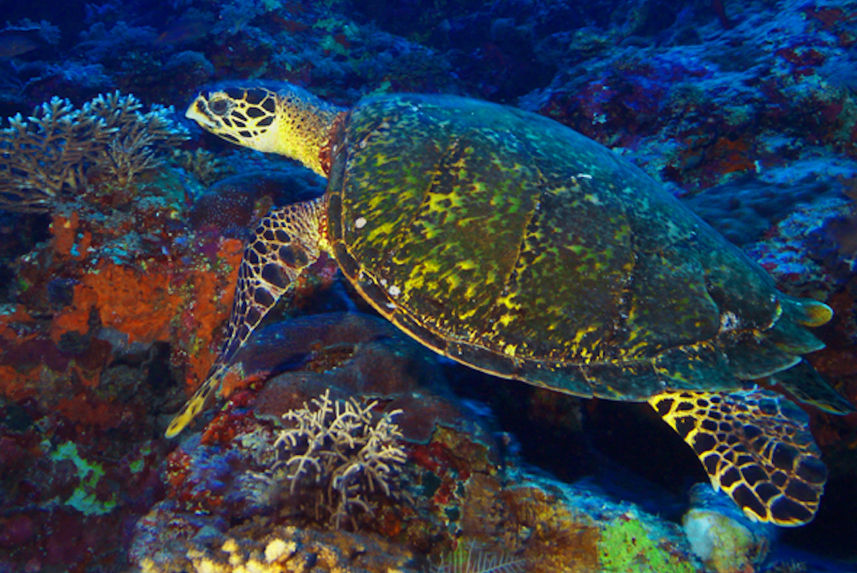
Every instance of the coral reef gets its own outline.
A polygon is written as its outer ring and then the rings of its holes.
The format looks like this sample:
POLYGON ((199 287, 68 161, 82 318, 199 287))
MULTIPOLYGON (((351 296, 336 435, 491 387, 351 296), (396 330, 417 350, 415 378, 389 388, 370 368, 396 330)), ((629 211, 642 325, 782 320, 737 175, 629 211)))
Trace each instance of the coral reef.
POLYGON ((402 435, 392 418, 402 413, 400 409, 387 412, 375 421, 373 411, 377 405, 375 401, 362 405, 353 396, 347 401, 331 400, 328 390, 317 398, 312 398, 311 405, 284 413, 283 420, 295 423, 296 427, 282 430, 274 443, 277 455, 267 479, 284 482, 288 489, 289 505, 296 510, 304 509, 319 522, 325 513, 334 527, 341 528, 344 519, 358 509, 371 513, 371 497, 377 493, 396 498, 401 496, 398 474, 407 457, 399 441, 402 435), (299 500, 306 490, 315 491, 308 503, 299 500))
POLYGON ((234 528, 226 535, 218 532, 214 524, 206 524, 208 528, 200 529, 200 521, 172 515, 164 512, 153 512, 141 520, 141 525, 147 528, 151 535, 135 540, 132 554, 144 556, 135 561, 143 573, 160 573, 166 571, 177 571, 221 573, 299 573, 313 570, 355 573, 393 572, 416 573, 414 556, 399 545, 378 537, 337 530, 322 531, 291 526, 273 526, 267 531, 251 526, 234 528), (146 547, 145 543, 161 544, 162 550, 146 547), (163 537, 164 526, 174 537, 163 537), (190 539, 185 539, 192 531, 201 531, 190 539), (173 519, 168 525, 164 520, 168 517, 173 519))
POLYGON ((692 573, 698 570, 698 566, 691 560, 680 554, 675 554, 666 544, 659 540, 660 534, 658 530, 662 527, 645 516, 638 515, 634 512, 629 512, 606 524, 598 543, 599 553, 599 563, 603 571, 637 573, 661 572, 668 573, 692 573))
POLYGON ((55 97, 33 110, 32 115, 25 119, 21 114, 7 119, 9 125, 0 129, 0 209, 24 212, 46 212, 70 195, 90 193, 92 178, 110 179, 113 204, 123 204, 134 197, 117 191, 128 190, 139 174, 158 167, 166 152, 188 138, 186 130, 169 118, 170 109, 154 104, 147 113, 141 113, 142 105, 133 95, 121 95, 118 91, 96 97, 78 109, 69 100, 55 97))
POLYGON ((47 45, 54 46, 60 42, 60 29, 46 20, 36 22, 25 18, 13 24, 7 23, 0 31, 0 44, 2 48, 0 52, 0 58, 9 58, 22 55, 39 49, 47 45))
MULTIPOLYGON (((468 547, 479 547, 469 560, 472 565, 489 562, 535 572, 607 570, 607 565, 633 561, 685 571, 701 570, 677 527, 601 496, 526 472, 512 451, 501 455, 502 446, 484 427, 492 423, 484 416, 476 419, 457 410, 437 369, 415 367, 431 357, 385 321, 353 313, 333 313, 272 324, 235 358, 250 382, 232 388, 227 404, 200 433, 190 435, 167 457, 167 495, 135 527, 132 558, 143 570, 228 570, 229 566, 298 572, 310 559, 341 566, 343 556, 353 555, 348 571, 386 571, 393 560, 400 571, 419 571, 431 566, 459 564, 468 547), (323 464, 324 447, 308 460, 305 435, 326 436, 336 415, 335 396, 348 396, 352 407, 340 406, 340 416, 362 412, 364 419, 383 420, 383 414, 401 410, 396 421, 401 430, 395 455, 403 500, 388 497, 381 486, 372 497, 372 514, 359 510, 336 526, 334 513, 343 498, 323 494, 333 481, 315 483, 316 463, 323 464), (293 412, 285 417, 303 420, 304 429, 287 427, 282 411, 293 412), (286 369, 260 386, 259 374, 286 369), (391 543, 384 554, 373 554, 365 548, 391 543), (619 524, 635 522, 631 540, 619 524), (303 444, 296 454, 288 448, 294 441, 303 444), (288 348, 277 356, 272 347, 288 348), (321 412, 333 413, 321 423, 321 412), (289 481, 288 475, 309 478, 289 481), (642 558, 633 547, 645 548, 642 558), (269 548, 288 548, 280 553, 269 548)), ((341 468, 353 467, 339 458, 341 468)))
POLYGON ((516 573, 525 571, 526 561, 504 554, 493 554, 475 542, 467 543, 459 542, 458 547, 451 553, 442 557, 440 563, 429 568, 431 573, 516 573))
POLYGON ((693 551, 708 569, 715 573, 738 573, 757 570, 767 557, 775 537, 774 529, 769 525, 752 522, 731 504, 722 492, 716 492, 704 484, 696 484, 691 489, 691 507, 683 517, 683 528, 693 551))
MULTIPOLYGON (((399 2, 329 0, 318 2, 174 0, 160 3, 110 0, 97 3, 8 3, 0 32, 0 118, 0 191, 0 571, 235 570, 423 571, 435 564, 467 566, 505 556, 534 572, 704 570, 679 523, 687 508, 687 484, 703 479, 695 459, 646 409, 559 396, 459 368, 427 353, 378 320, 336 277, 334 264, 324 260, 305 274, 284 313, 291 322, 272 322, 233 364, 222 393, 228 402, 177 444, 160 438, 166 419, 205 376, 218 347, 247 227, 271 206, 319 194, 325 184, 280 160, 236 153, 195 132, 192 143, 165 103, 181 107, 204 82, 243 78, 287 79, 345 106, 365 94, 394 91, 457 93, 511 103, 552 117, 626 154, 762 263, 786 292, 822 298, 836 310, 834 320, 817 333, 828 346, 809 359, 844 395, 857 402, 856 160, 857 142, 855 1, 801 0, 751 3, 648 0, 575 2, 399 2), (376 493, 370 515, 352 503, 338 530, 330 525, 340 497, 315 519, 316 496, 326 489, 307 473, 294 492, 308 491, 302 511, 289 511, 289 480, 271 480, 276 462, 284 412, 295 411, 329 389, 331 402, 354 398, 377 419, 394 410, 404 457, 396 479, 405 502, 376 493), (523 460, 563 479, 544 479, 523 460), (633 472, 652 480, 625 480, 633 472)), ((834 418, 810 410, 811 427, 831 473, 818 517, 812 524, 771 538, 709 506, 694 504, 691 523, 723 527, 735 553, 706 554, 707 568, 794 571, 854 569, 853 516, 857 509, 857 416, 834 418)))

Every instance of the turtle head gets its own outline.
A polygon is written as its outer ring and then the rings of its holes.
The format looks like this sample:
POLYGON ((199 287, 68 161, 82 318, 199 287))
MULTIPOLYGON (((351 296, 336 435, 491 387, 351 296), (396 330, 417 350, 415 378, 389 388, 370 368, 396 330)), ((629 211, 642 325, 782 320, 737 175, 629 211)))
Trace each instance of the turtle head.
POLYGON ((290 84, 283 84, 275 88, 260 85, 240 86, 231 86, 200 92, 188 108, 185 116, 195 121, 204 129, 228 141, 264 152, 277 153, 299 161, 312 170, 326 177, 321 156, 328 143, 334 119, 341 110, 317 98, 308 92, 290 84))

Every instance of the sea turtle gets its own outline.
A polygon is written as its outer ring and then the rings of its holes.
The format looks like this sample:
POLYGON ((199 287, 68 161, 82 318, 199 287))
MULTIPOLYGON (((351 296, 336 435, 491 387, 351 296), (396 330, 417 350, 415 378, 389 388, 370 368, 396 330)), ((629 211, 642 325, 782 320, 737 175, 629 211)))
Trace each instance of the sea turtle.
POLYGON ((274 210, 261 221, 245 251, 224 346, 206 380, 168 427, 167 436, 175 436, 200 412, 217 389, 230 359, 301 271, 325 252, 335 258, 345 276, 378 312, 428 348, 479 370, 579 396, 648 402, 693 447, 715 487, 724 490, 751 518, 788 526, 809 522, 817 508, 827 473, 807 427, 807 416, 791 402, 748 382, 790 369, 777 380, 799 399, 840 413, 851 409, 800 357, 824 345, 805 329, 826 323, 833 313, 824 303, 784 295, 762 269, 638 169, 596 142, 548 118, 511 107, 449 95, 390 94, 364 98, 348 110, 330 105, 297 86, 254 83, 204 90, 185 114, 209 131, 233 143, 294 158, 329 180, 324 197, 274 210))

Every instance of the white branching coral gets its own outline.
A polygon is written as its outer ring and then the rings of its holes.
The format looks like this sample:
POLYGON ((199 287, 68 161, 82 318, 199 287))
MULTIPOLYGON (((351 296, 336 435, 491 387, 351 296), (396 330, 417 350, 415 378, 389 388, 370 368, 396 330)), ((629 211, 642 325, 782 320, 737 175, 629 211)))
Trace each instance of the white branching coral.
POLYGON ((326 514, 337 529, 356 507, 371 514, 370 497, 377 492, 394 498, 399 496, 398 474, 407 456, 399 440, 402 434, 392 419, 402 411, 395 410, 379 417, 372 413, 377 401, 362 405, 353 397, 346 401, 333 401, 327 391, 303 408, 288 412, 282 417, 297 426, 282 431, 275 443, 277 458, 273 469, 288 485, 290 496, 309 491, 316 491, 313 503, 316 520, 326 514))
POLYGON ((140 173, 160 165, 163 157, 168 157, 171 149, 188 138, 186 129, 169 118, 172 109, 155 104, 144 114, 141 102, 132 95, 121 95, 118 91, 107 95, 99 95, 77 110, 69 100, 56 97, 38 107, 25 119, 20 113, 8 119, 8 126, 0 128, 0 208, 20 212, 46 212, 66 194, 88 191, 88 176, 96 172, 119 188, 129 187, 140 173))

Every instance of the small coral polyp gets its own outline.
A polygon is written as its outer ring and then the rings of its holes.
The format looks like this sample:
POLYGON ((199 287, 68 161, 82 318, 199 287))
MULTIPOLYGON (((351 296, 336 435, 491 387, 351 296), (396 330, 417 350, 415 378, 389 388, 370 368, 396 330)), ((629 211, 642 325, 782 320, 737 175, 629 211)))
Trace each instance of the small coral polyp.
POLYGON ((78 109, 69 100, 56 97, 34 109, 30 117, 24 118, 20 113, 8 119, 8 126, 0 128, 0 209, 19 212, 49 212, 65 198, 82 193, 93 192, 97 195, 129 190, 139 175, 160 165, 164 154, 189 137, 184 128, 170 119, 171 108, 153 104, 148 112, 142 113, 142 103, 132 95, 122 95, 117 91, 106 95, 99 95, 78 109), (92 184, 92 179, 112 182, 102 188, 92 184))

